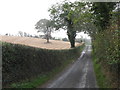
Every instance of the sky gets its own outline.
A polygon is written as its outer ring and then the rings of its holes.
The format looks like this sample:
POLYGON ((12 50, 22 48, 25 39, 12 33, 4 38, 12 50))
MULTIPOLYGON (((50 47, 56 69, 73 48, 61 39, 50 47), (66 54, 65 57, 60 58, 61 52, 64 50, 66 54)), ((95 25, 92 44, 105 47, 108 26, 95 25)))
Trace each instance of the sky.
MULTIPOLYGON (((6 35, 4 34, 9 33, 14 35, 18 34, 18 31, 26 32, 35 35, 33 34, 37 34, 37 31, 33 28, 35 28, 35 24, 41 19, 47 18, 45 19, 50 19, 48 10, 52 5, 58 3, 56 2, 60 2, 64 0, 0 0, 0 35, 6 35)), ((58 37, 67 37, 66 32, 67 31, 62 30, 59 32, 57 31, 52 34, 53 36, 58 37)), ((84 36, 82 37, 87 37, 89 36, 85 35, 82 34, 84 33, 80 33, 77 37, 81 35, 82 35, 84 36)), ((74 0, 69 0, 72 1, 76 1, 74 0)))

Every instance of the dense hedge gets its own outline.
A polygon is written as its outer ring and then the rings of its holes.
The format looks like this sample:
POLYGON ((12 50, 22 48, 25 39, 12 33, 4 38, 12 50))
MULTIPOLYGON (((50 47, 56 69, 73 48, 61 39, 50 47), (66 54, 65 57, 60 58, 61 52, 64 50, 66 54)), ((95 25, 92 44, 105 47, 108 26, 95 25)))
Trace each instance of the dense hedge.
POLYGON ((14 82, 18 82, 22 80, 29 79, 37 76, 43 73, 50 71, 56 67, 58 67, 62 65, 62 62, 63 64, 65 60, 75 59, 74 58, 79 56, 83 46, 85 45, 79 46, 73 49, 61 50, 52 50, 36 48, 23 45, 14 44, 6 43, 2 43, 2 73, 3 77, 2 78, 3 82, 3 86, 10 84, 14 82))
POLYGON ((92 41, 92 45, 94 46, 94 55, 97 59, 97 64, 100 64, 102 67, 102 69, 107 79, 110 83, 109 86, 111 86, 113 88, 117 88, 119 87, 120 89, 120 78, 119 80, 120 74, 120 52, 119 48, 120 42, 119 44, 120 36, 119 34, 120 32, 118 28, 118 24, 117 24, 118 22, 116 17, 115 19, 115 15, 111 20, 110 25, 106 30, 100 32, 93 36, 96 38, 92 41))

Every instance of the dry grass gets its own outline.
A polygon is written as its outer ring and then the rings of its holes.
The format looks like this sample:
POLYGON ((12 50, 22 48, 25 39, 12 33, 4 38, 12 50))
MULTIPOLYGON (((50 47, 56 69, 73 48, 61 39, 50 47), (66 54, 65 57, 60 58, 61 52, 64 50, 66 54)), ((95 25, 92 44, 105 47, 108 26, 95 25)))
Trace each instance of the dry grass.
MULTIPOLYGON (((52 49, 69 49, 70 48, 70 44, 71 43, 62 41, 54 40, 50 40, 50 43, 46 43, 46 39, 41 39, 28 37, 24 37, 12 36, 0 36, 0 41, 1 41, 17 44, 28 45, 29 46, 41 48, 52 49)), ((83 44, 81 43, 76 43, 76 46, 83 44)))

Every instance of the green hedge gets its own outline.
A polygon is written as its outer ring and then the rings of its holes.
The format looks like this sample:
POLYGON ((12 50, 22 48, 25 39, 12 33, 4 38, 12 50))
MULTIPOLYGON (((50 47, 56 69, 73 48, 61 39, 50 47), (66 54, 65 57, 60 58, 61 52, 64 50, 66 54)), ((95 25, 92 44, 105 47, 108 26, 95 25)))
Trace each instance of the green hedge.
POLYGON ((107 82, 110 83, 109 86, 109 87, 116 88, 120 88, 120 78, 119 80, 120 74, 119 72, 120 68, 120 52, 119 48, 120 42, 119 43, 120 39, 120 34, 119 36, 120 30, 118 30, 118 26, 117 25, 118 23, 116 18, 114 16, 111 20, 110 25, 107 29, 98 33, 94 34, 94 40, 92 42, 93 47, 94 47, 93 49, 94 53, 93 51, 93 55, 97 60, 97 64, 101 64, 98 66, 100 66, 103 73, 106 77, 107 78, 107 82))
POLYGON ((74 59, 74 58, 79 56, 83 46, 85 45, 79 46, 73 49, 59 50, 52 50, 37 48, 32 47, 23 45, 13 44, 3 42, 2 45, 2 73, 3 77, 2 78, 3 82, 3 86, 7 86, 5 85, 10 84, 16 82, 20 82, 18 81, 29 79, 37 76, 41 74, 46 72, 51 71, 55 68, 61 66, 65 61, 66 60, 74 59))

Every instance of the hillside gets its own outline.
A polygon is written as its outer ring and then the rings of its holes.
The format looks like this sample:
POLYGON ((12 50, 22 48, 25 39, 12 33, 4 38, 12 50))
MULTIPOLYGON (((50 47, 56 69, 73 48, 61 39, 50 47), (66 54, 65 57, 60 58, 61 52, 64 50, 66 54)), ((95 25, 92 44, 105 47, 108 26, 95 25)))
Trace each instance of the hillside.
MULTIPOLYGON (((62 41, 54 40, 50 40, 50 43, 46 43, 46 39, 42 39, 29 37, 25 37, 13 36, 0 36, 0 41, 12 43, 17 44, 28 45, 29 46, 41 48, 52 49, 69 49, 70 48, 70 44, 71 43, 62 41)), ((81 44, 77 43, 76 42, 76 46, 81 44)))

